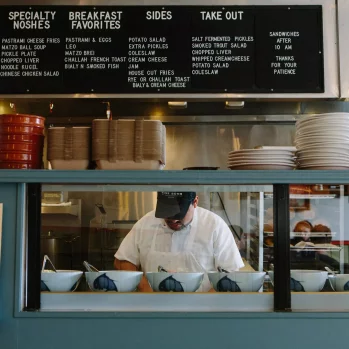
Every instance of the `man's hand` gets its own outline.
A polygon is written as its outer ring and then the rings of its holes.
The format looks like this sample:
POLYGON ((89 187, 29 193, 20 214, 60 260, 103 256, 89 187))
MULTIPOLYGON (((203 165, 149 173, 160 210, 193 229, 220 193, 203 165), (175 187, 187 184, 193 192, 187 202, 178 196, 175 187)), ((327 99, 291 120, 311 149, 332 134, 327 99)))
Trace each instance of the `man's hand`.
MULTIPOLYGON (((114 265, 115 269, 118 270, 138 271, 138 267, 133 264, 127 261, 121 261, 115 258, 114 265)), ((153 292, 153 291, 148 282, 145 276, 143 276, 139 285, 138 286, 138 291, 141 292, 153 292)))
POLYGON ((141 281, 139 285, 138 286, 138 291, 141 292, 153 292, 152 288, 151 287, 148 282, 148 281, 145 276, 143 276, 141 281))

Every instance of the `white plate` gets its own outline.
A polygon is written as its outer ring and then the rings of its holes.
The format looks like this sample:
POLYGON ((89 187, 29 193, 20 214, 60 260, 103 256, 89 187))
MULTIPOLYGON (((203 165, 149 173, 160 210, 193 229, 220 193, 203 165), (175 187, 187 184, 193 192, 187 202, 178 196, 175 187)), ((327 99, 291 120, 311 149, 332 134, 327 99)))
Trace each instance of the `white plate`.
POLYGON ((316 165, 335 166, 349 166, 349 161, 344 162, 336 161, 331 162, 323 160, 319 160, 314 162, 302 161, 297 162, 297 167, 303 167, 316 165))
POLYGON ((341 123, 335 122, 337 123, 324 123, 324 125, 320 124, 308 125, 302 127, 296 128, 296 133, 298 133, 303 132, 301 133, 307 132, 311 132, 316 130, 323 131, 324 131, 323 126, 326 125, 328 130, 333 131, 337 131, 343 128, 349 128, 349 122, 347 123, 341 123))
POLYGON ((325 165, 309 165, 311 166, 306 166, 298 167, 298 169, 303 170, 349 170, 349 166, 335 166, 329 165, 331 166, 325 165))
POLYGON ((254 165, 249 165, 231 166, 227 166, 232 170, 294 170, 294 168, 293 166, 281 165, 253 164, 254 165))
POLYGON ((349 166, 349 161, 347 160, 339 161, 341 160, 329 160, 318 159, 314 160, 301 160, 297 162, 301 165, 311 165, 316 164, 327 165, 338 165, 349 166))
POLYGON ((307 115, 297 120, 296 125, 302 125, 306 123, 316 123, 330 121, 339 121, 348 120, 349 122, 349 114, 347 113, 328 113, 324 114, 317 114, 307 115))
POLYGON ((228 166, 235 165, 239 165, 256 164, 268 164, 275 165, 279 164, 284 165, 295 166, 295 162, 279 161, 269 161, 265 160, 267 161, 230 161, 226 164, 228 164, 228 166))
POLYGON ((294 152, 296 151, 296 148, 293 146, 257 146, 253 149, 270 150, 282 150, 294 152))
POLYGON ((308 141, 312 141, 316 140, 319 142, 320 142, 328 140, 338 140, 336 139, 343 140, 349 140, 349 133, 343 133, 339 134, 322 134, 307 135, 296 137, 295 138, 295 143, 300 142, 308 141))
POLYGON ((349 151, 349 144, 336 143, 328 144, 318 143, 314 143, 312 144, 306 145, 299 147, 298 148, 297 152, 308 151, 324 152, 328 151, 332 152, 341 151, 341 150, 346 152, 349 151))
POLYGON ((315 159, 313 160, 323 159, 324 161, 333 160, 349 160, 349 155, 339 155, 339 156, 331 154, 332 155, 327 155, 320 154, 316 155, 311 155, 313 156, 307 155, 302 155, 298 156, 296 160, 294 161, 298 161, 302 160, 303 161, 310 160, 315 159))
POLYGON ((325 146, 329 146, 334 145, 338 146, 340 144, 345 144, 347 147, 349 144, 349 139, 347 140, 339 139, 335 139, 329 140, 331 139, 327 140, 315 140, 301 141, 297 141, 296 144, 298 150, 301 148, 312 145, 317 145, 321 144, 325 146))
POLYGON ((292 156, 268 155, 258 155, 260 156, 254 155, 235 155, 233 156, 229 156, 228 158, 229 160, 242 159, 246 159, 250 160, 253 159, 258 160, 263 159, 267 159, 284 160, 291 161, 296 157, 292 155, 292 156))
POLYGON ((349 146, 346 148, 339 145, 337 146, 339 147, 325 147, 327 146, 321 147, 312 147, 304 148, 300 150, 297 151, 296 156, 301 155, 317 155, 321 154, 326 155, 330 155, 330 154, 335 156, 338 155, 349 155, 349 146))
POLYGON ((293 152, 293 151, 282 150, 278 150, 260 149, 247 149, 243 150, 233 151, 229 152, 229 155, 236 155, 251 154, 255 154, 259 155, 263 154, 268 155, 279 155, 292 156, 293 152))
POLYGON ((327 118, 324 118, 320 119, 309 119, 305 121, 300 123, 296 121, 296 129, 299 130, 308 127, 318 127, 326 125, 328 125, 331 127, 335 127, 339 125, 348 125, 349 123, 349 119, 347 118, 333 119, 327 118))
POLYGON ((326 127, 325 127, 321 129, 323 130, 314 130, 303 132, 297 132, 296 135, 295 139, 297 139, 303 137, 325 137, 323 136, 330 137, 336 137, 347 136, 349 132, 349 128, 347 128, 343 127, 342 129, 334 130, 330 129, 326 129, 326 127))

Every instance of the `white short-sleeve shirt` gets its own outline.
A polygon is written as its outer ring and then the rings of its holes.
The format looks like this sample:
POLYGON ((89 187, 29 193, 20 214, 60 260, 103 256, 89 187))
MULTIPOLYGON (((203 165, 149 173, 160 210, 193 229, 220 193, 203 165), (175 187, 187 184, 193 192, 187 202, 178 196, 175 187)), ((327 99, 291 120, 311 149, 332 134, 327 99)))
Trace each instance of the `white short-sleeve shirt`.
MULTIPOLYGON (((218 266, 230 271, 238 270, 244 266, 243 262, 233 236, 229 228, 222 218, 208 210, 199 207, 195 208, 193 221, 196 220, 197 229, 191 251, 194 255, 196 259, 205 271, 216 271, 218 266)), ((140 264, 140 251, 144 256, 150 251, 155 231, 158 231, 155 243, 155 250, 163 252, 179 252, 183 251, 191 229, 190 223, 184 230, 174 231, 169 228, 163 220, 155 217, 155 211, 151 211, 139 220, 125 238, 115 254, 115 258, 129 262, 137 266, 143 268, 140 264)))

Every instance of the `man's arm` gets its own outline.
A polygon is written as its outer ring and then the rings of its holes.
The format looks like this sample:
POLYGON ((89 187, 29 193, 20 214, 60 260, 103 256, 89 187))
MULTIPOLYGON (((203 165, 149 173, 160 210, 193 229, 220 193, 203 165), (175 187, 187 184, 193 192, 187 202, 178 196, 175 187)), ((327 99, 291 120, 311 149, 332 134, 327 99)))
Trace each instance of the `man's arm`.
POLYGON ((216 269, 219 266, 230 271, 234 271, 238 270, 244 266, 244 264, 239 251, 236 244, 232 233, 229 228, 223 220, 219 218, 216 230, 216 237, 214 243, 214 251, 215 265, 216 269))
MULTIPOLYGON (((123 260, 118 260, 116 257, 114 261, 114 266, 116 270, 122 270, 137 271, 138 269, 136 265, 135 265, 130 262, 123 260)), ((141 292, 153 292, 153 291, 148 282, 144 274, 139 285, 138 286, 138 291, 141 292)))

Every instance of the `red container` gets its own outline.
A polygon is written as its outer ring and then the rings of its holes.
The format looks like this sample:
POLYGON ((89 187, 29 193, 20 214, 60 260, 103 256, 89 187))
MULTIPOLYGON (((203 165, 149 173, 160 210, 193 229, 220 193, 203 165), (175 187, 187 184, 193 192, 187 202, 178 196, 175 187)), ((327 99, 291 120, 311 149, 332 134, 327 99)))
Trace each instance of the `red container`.
POLYGON ((35 153, 39 153, 43 151, 43 148, 41 144, 25 143, 4 143, 0 141, 0 151, 4 152, 8 152, 35 153))
POLYGON ((0 142, 5 143, 25 143, 40 144, 44 145, 44 136, 42 135, 20 134, 16 134, 0 132, 0 142))
POLYGON ((0 122, 0 133, 15 134, 25 134, 44 135, 44 128, 33 126, 22 126, 19 124, 12 124, 14 125, 6 124, 1 124, 0 122))
POLYGON ((24 162, 0 162, 0 169, 39 169, 41 168, 41 164, 40 166, 37 166, 37 164, 28 163, 24 162))
POLYGON ((33 115, 19 114, 3 114, 1 115, 0 116, 0 124, 9 124, 13 125, 15 124, 33 126, 44 128, 45 124, 45 118, 43 117, 33 115))
POLYGON ((0 161, 17 161, 34 162, 36 163, 41 160, 39 154, 26 153, 14 152, 6 152, 0 151, 0 161))

